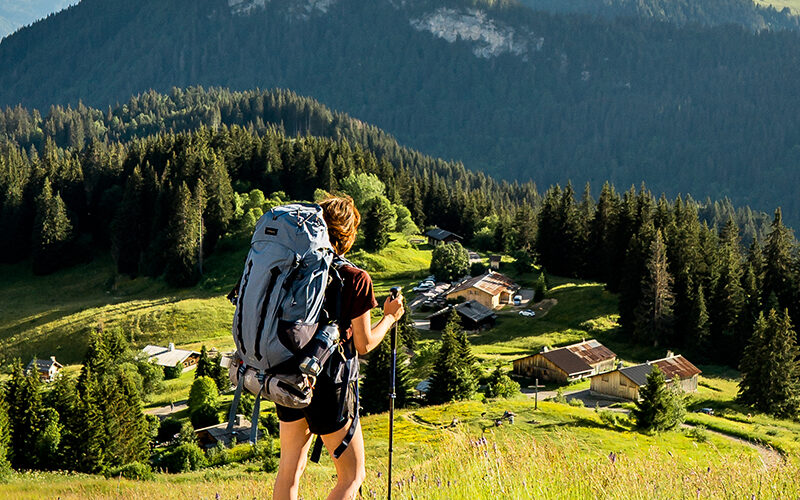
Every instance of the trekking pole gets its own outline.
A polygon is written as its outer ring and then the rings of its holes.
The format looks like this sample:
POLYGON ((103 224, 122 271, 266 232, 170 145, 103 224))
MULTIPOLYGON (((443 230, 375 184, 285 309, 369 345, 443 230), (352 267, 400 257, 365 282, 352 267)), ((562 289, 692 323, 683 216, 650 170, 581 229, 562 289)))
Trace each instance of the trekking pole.
MULTIPOLYGON (((396 360, 397 322, 395 322, 390 338, 390 345, 392 353, 391 364, 391 388, 389 396, 390 398, 390 414, 389 437, 388 479, 388 494, 387 499, 391 500, 392 492, 392 469, 393 447, 393 432, 394 406, 396 395, 395 379, 396 371, 396 360)), ((392 287, 390 293, 393 300, 397 298, 400 291, 400 287, 392 287)))

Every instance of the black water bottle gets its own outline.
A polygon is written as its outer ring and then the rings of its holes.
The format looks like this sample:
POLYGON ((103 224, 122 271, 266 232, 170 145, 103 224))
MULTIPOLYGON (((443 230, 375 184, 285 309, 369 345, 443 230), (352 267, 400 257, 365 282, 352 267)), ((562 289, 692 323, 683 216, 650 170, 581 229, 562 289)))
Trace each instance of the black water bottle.
POLYGON ((317 377, 320 373, 325 362, 335 349, 339 339, 339 331, 337 323, 329 323, 319 329, 315 335, 303 350, 304 357, 300 363, 299 368, 302 373, 310 376, 317 377))

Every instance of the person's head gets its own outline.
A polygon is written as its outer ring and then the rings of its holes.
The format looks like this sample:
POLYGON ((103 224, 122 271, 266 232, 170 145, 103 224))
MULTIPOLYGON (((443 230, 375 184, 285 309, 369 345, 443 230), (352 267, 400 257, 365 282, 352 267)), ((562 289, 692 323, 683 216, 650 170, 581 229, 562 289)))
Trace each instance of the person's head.
POLYGON ((341 195, 343 196, 331 196, 319 203, 323 210, 323 216, 328 228, 328 232, 331 244, 338 255, 343 255, 349 251, 355 241, 358 228, 361 218, 351 196, 341 195))

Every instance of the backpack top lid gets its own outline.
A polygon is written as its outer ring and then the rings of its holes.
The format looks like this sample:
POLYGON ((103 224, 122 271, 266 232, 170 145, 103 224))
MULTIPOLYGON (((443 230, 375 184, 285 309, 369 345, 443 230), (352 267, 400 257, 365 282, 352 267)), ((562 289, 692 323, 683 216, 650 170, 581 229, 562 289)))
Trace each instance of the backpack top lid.
POLYGON ((295 252, 301 262, 309 253, 327 250, 333 251, 328 235, 327 226, 323 217, 323 210, 319 205, 306 203, 295 203, 276 207, 265 213, 258 221, 251 242, 252 249, 256 250, 265 242, 278 243, 295 252))

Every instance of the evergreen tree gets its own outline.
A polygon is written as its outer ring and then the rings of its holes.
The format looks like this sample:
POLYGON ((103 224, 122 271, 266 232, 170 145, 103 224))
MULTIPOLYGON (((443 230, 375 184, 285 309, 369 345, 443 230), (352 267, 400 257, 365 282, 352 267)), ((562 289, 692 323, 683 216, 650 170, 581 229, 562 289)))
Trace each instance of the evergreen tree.
POLYGON ((7 472, 10 467, 9 457, 10 433, 10 424, 8 416, 6 399, 5 398, 5 392, 2 386, 0 386, 0 478, 7 472))
MULTIPOLYGON (((413 351, 416 347, 416 343, 419 338, 419 332, 414 325, 414 321, 410 314, 406 312, 400 319, 397 326, 399 343, 409 350, 413 351)), ((403 297, 404 310, 410 311, 405 297, 403 297)))
POLYGON ((793 302, 795 282, 794 271, 794 257, 793 253, 794 239, 790 230, 783 225, 781 209, 777 209, 771 225, 771 230, 767 237, 764 247, 764 274, 762 295, 765 299, 774 293, 776 297, 780 308, 789 308, 792 313, 795 306, 793 302))
POLYGON ((115 259, 118 272, 134 276, 138 273, 138 269, 141 253, 146 244, 147 238, 146 223, 144 219, 143 186, 144 181, 138 165, 126 182, 124 194, 111 225, 112 254, 115 259))
POLYGON ((57 412, 62 429, 61 441, 59 447, 59 460, 66 468, 70 468, 76 462, 75 458, 81 445, 71 431, 75 428, 74 421, 77 417, 75 408, 77 396, 74 378, 60 373, 52 384, 52 388, 44 396, 44 404, 57 412))
POLYGON ((38 439, 42 429, 42 413, 43 409, 40 378, 35 366, 31 374, 26 374, 18 360, 13 366, 11 379, 8 384, 7 393, 8 416, 10 432, 10 453, 12 466, 17 469, 26 469, 35 468, 38 464, 37 450, 32 444, 38 439))
POLYGON ((794 418, 800 411, 800 366, 797 361, 800 353, 795 332, 787 311, 779 313, 772 309, 766 319, 762 315, 756 323, 756 328, 745 350, 740 367, 742 378, 739 388, 740 399, 744 402, 752 405, 759 410, 779 417, 794 418))
POLYGON ((104 395, 100 389, 97 376, 90 367, 84 365, 77 386, 78 399, 76 405, 75 418, 70 422, 71 426, 66 434, 74 436, 74 441, 78 446, 74 448, 75 456, 75 463, 70 467, 80 471, 90 473, 95 473, 102 470, 106 462, 106 432, 102 404, 104 395))
POLYGON ((636 309, 636 336, 640 339, 651 342, 655 346, 671 342, 673 333, 673 310, 674 298, 672 294, 672 278, 669 274, 668 270, 666 254, 661 231, 657 230, 655 238, 650 245, 650 254, 647 264, 647 272, 641 283, 641 299, 636 309))
POLYGON ((366 212, 363 225, 364 247, 369 251, 376 252, 385 248, 388 244, 390 240, 390 233, 394 228, 392 227, 395 214, 388 200, 384 196, 379 196, 374 198, 366 203, 366 212))
POLYGON ((50 469, 59 468, 59 448, 62 438, 62 432, 63 426, 61 425, 57 411, 52 408, 43 408, 40 414, 40 432, 34 437, 32 445, 36 460, 36 466, 40 469, 50 469))
POLYGON ((457 400, 469 399, 475 392, 477 388, 477 382, 474 377, 471 367, 464 362, 463 355, 463 346, 459 343, 458 336, 461 329, 460 322, 451 315, 447 325, 442 333, 441 346, 436 358, 427 399, 432 404, 440 404, 457 400))
POLYGON ((707 358, 710 354, 711 339, 709 325, 709 317, 707 312, 704 289, 701 283, 696 289, 690 315, 689 330, 686 337, 693 351, 701 358, 707 358))
POLYGON ((34 274, 48 274, 68 264, 70 257, 69 253, 72 236, 72 225, 67 215, 66 206, 58 193, 53 195, 49 179, 45 179, 41 194, 36 198, 36 217, 33 228, 32 253, 34 274))
POLYGON ((200 232, 200 213, 197 202, 184 182, 175 190, 167 232, 167 249, 165 275, 166 282, 172 286, 191 286, 197 283, 200 276, 198 267, 200 232))
POLYGON ((470 370, 473 376, 477 381, 481 372, 477 359, 472 352, 471 345, 467 337, 466 332, 461 325, 461 320, 454 307, 451 310, 447 327, 453 328, 459 348, 459 356, 463 365, 470 370))
POLYGON ((534 294, 533 301, 537 303, 544 300, 547 289, 546 279, 543 270, 539 275, 535 284, 534 294))
MULTIPOLYGON (((375 350, 371 352, 364 373, 364 377, 361 387, 361 404, 366 414, 385 412, 389 409, 389 396, 391 380, 391 351, 390 340, 387 335, 375 350)), ((412 386, 408 369, 408 358, 401 344, 397 350, 396 372, 395 383, 396 390, 395 407, 400 408, 407 406, 411 395, 412 386)))
POLYGON ((744 293, 741 287, 742 270, 741 265, 741 255, 739 247, 738 228, 730 218, 720 235, 720 243, 718 255, 713 274, 715 279, 710 311, 711 325, 711 335, 716 361, 721 362, 727 362, 735 365, 737 360, 735 345, 741 340, 737 336, 740 317, 744 303, 744 293))
POLYGON ((224 235, 233 216, 234 208, 234 194, 228 172, 223 160, 212 151, 204 162, 201 177, 204 188, 201 192, 204 194, 203 199, 195 201, 202 209, 202 214, 204 234, 202 235, 204 252, 209 253, 213 251, 219 238, 224 235))
POLYGON ((195 379, 202 377, 212 377, 212 369, 211 362, 208 355, 208 352, 205 345, 202 345, 200 355, 195 371, 195 379))
MULTIPOLYGON (((617 261, 615 254, 614 235, 618 218, 619 198, 610 184, 606 181, 603 186, 595 208, 594 214, 589 225, 588 253, 592 256, 593 265, 587 266, 587 273, 589 277, 607 282, 612 275, 616 275, 618 270, 615 266, 617 261)), ((586 264, 590 264, 589 259, 586 264)))
POLYGON ((486 397, 491 398, 510 398, 520 393, 520 385, 509 377, 507 374, 502 371, 499 365, 498 365, 489 377, 486 389, 486 397))
POLYGON ((668 387, 664 375, 656 365, 648 375, 646 384, 639 391, 640 400, 636 404, 633 414, 638 427, 645 430, 658 431, 668 430, 676 427, 682 423, 685 416, 686 406, 685 396, 680 388, 678 379, 673 381, 672 387, 668 387))

